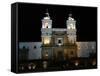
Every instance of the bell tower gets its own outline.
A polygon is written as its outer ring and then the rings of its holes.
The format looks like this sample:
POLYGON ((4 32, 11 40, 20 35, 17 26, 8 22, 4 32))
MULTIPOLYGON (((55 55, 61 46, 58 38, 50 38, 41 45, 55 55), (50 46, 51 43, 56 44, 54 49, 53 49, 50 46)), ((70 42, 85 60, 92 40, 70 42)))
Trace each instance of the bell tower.
POLYGON ((76 21, 73 17, 72 19, 72 14, 69 14, 68 20, 66 21, 67 29, 67 33, 69 42, 74 43, 76 42, 76 30, 77 32, 76 25, 76 21))
POLYGON ((50 49, 51 42, 52 32, 52 21, 48 12, 48 9, 46 13, 45 12, 46 16, 42 19, 42 26, 41 31, 42 45, 42 58, 45 59, 49 59, 51 55, 51 50, 50 52, 51 47, 50 49))
POLYGON ((42 43, 45 45, 49 45, 51 40, 52 30, 52 20, 51 20, 47 9, 46 18, 45 16, 42 20, 42 26, 41 30, 42 34, 42 43))

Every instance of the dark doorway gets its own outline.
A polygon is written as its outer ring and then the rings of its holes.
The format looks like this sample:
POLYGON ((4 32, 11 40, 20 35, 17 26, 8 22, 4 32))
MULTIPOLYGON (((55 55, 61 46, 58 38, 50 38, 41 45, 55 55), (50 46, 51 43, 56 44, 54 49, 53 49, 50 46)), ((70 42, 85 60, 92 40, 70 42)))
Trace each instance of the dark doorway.
POLYGON ((57 54, 57 59, 58 61, 62 61, 64 57, 63 54, 63 52, 62 51, 58 51, 57 54))

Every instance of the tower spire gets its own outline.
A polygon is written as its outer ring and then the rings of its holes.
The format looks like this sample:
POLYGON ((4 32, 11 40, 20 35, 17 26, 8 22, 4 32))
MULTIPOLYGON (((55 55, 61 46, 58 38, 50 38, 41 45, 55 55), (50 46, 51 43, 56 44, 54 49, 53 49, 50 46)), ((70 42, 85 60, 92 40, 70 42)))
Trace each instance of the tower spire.
POLYGON ((69 17, 72 17, 72 13, 69 13, 69 17))
POLYGON ((49 15, 48 9, 46 9, 46 13, 45 13, 47 17, 51 17, 49 15))
POLYGON ((68 16, 71 17, 72 17, 72 9, 69 9, 69 13, 68 16))
POLYGON ((69 13, 68 16, 68 20, 74 20, 73 16, 72 18, 72 13, 69 13))

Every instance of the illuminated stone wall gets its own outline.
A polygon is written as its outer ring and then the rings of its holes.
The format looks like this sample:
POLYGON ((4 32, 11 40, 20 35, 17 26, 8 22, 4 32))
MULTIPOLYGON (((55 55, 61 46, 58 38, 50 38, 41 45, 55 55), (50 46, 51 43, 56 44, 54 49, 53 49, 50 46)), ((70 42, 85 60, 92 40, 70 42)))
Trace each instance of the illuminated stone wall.
POLYGON ((91 53, 95 54, 96 52, 96 42, 77 42, 78 48, 78 57, 89 57, 90 53, 91 53))
POLYGON ((28 59, 29 60, 37 59, 41 59, 41 42, 20 42, 19 45, 19 49, 23 48, 24 45, 26 48, 29 48, 28 59))

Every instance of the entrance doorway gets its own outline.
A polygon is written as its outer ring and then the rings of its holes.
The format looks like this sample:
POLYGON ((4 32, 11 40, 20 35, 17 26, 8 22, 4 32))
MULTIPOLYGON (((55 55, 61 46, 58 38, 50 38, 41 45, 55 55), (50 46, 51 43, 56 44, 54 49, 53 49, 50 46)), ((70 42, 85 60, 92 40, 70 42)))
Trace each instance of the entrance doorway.
POLYGON ((62 61, 64 57, 63 52, 64 51, 58 51, 57 54, 57 59, 58 61, 62 61))

